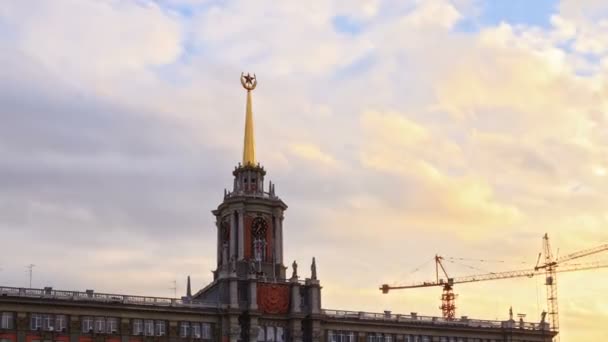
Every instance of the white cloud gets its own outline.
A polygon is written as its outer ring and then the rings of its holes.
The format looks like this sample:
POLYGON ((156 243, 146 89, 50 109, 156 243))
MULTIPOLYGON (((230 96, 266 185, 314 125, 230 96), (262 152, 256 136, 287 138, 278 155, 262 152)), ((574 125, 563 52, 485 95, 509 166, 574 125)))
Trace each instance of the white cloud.
MULTIPOLYGON (((588 2, 581 13, 575 1, 565 1, 547 29, 506 23, 471 33, 452 32, 458 22, 479 14, 477 1, 252 2, 242 1, 207 3, 186 17, 150 2, 66 1, 40 4, 35 12, 18 2, 0 5, 3 44, 22 54, 2 59, 9 68, 2 73, 0 102, 5 110, 0 127, 0 179, 10 192, 0 197, 1 232, 19 227, 33 234, 91 232, 103 225, 109 237, 136 240, 178 230, 173 241, 163 241, 163 250, 179 250, 158 256, 157 244, 135 253, 133 245, 115 245, 105 240, 90 248, 92 258, 72 270, 69 279, 83 279, 78 273, 93 265, 102 270, 103 261, 128 257, 145 264, 124 270, 152 279, 144 289, 131 280, 103 286, 151 293, 167 289, 173 267, 183 274, 190 268, 213 268, 212 218, 199 209, 213 207, 221 198, 221 188, 230 184, 230 169, 240 156, 245 96, 237 80, 241 71, 255 71, 261 80, 253 98, 259 156, 289 207, 286 221, 288 253, 298 259, 317 254, 328 303, 349 310, 348 295, 362 294, 360 307, 437 315, 435 293, 411 301, 375 298, 376 279, 392 279, 408 263, 418 263, 436 253, 512 258, 537 254, 539 236, 547 229, 563 251, 583 248, 605 239, 607 188, 603 170, 608 163, 606 82, 604 24, 598 16, 602 2, 588 2), (337 14, 350 17, 361 33, 335 32, 332 21, 337 14), (207 245, 205 249, 184 242, 182 235, 207 245), (79 92, 67 89, 60 78, 77 84, 79 92), (158 264, 155 269, 141 260, 145 254, 158 264), (202 226, 200 238, 190 236, 202 226), (346 296, 334 292, 344 285, 346 296), (364 269, 361 273, 349 274, 349 269, 364 269)), ((511 298, 491 301, 497 289, 510 294, 511 284, 475 288, 477 294, 464 302, 465 314, 489 317, 511 300, 529 310, 531 291, 516 287, 511 298)), ((171 6, 201 5, 197 0, 172 0, 171 6)), ((583 295, 574 285, 563 290, 574 300, 583 295)), ((24 257, 43 261, 48 248, 24 257)), ((20 279, 21 267, 8 278, 20 279)), ((579 317, 602 311, 597 307, 579 317)), ((45 278, 60 283, 54 274, 45 278)), ((583 324, 575 319, 569 327, 583 324)), ((581 276, 581 283, 594 278, 581 276)))
POLYGON ((34 11, 27 2, 4 3, 2 20, 9 23, 14 31, 15 37, 14 46, 59 74, 64 74, 67 79, 79 79, 86 75, 88 80, 99 78, 115 77, 147 67, 171 63, 179 56, 182 51, 180 25, 176 18, 162 11, 155 3, 146 1, 128 2, 111 0, 93 1, 63 0, 50 3, 38 3, 34 11))

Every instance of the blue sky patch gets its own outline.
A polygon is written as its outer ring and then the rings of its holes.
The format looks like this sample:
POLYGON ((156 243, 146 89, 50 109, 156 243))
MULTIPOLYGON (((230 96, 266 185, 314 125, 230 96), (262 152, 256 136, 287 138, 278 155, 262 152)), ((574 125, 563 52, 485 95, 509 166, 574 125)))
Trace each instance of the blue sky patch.
POLYGON ((515 24, 524 24, 536 26, 547 27, 550 25, 550 18, 552 14, 556 12, 558 4, 558 0, 519 0, 497 1, 487 1, 483 6, 482 13, 479 19, 482 25, 496 25, 503 21, 515 24))
POLYGON ((352 34, 354 35, 360 33, 362 30, 362 24, 351 18, 351 17, 340 15, 334 17, 332 21, 333 26, 336 31, 342 33, 352 34))

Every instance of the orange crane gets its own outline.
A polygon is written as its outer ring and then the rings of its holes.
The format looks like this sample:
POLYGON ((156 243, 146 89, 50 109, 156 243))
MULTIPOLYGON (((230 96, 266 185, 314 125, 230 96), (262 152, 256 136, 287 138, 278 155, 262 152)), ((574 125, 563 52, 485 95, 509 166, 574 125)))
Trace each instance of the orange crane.
POLYGON ((545 284, 547 288, 547 305, 552 331, 559 331, 558 305, 557 298, 557 282, 556 273, 569 272, 602 268, 608 268, 608 262, 595 262, 579 264, 566 264, 567 262, 608 250, 608 244, 601 245, 596 247, 575 252, 562 257, 554 258, 551 248, 548 235, 546 233, 543 238, 543 252, 539 253, 536 266, 531 269, 525 269, 503 272, 496 272, 458 277, 449 277, 442 261, 443 257, 435 255, 435 280, 405 285, 393 285, 383 284, 379 289, 385 294, 391 290, 430 287, 443 287, 441 310, 444 318, 450 320, 455 319, 455 303, 456 295, 453 291, 453 285, 458 284, 494 280, 545 275, 545 284), (539 263, 544 253, 544 264, 539 263))

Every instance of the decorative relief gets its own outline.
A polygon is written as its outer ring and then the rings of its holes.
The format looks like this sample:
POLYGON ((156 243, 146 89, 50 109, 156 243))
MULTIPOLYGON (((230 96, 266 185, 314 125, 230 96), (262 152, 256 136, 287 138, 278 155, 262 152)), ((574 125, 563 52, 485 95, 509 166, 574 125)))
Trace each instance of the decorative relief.
POLYGON ((240 326, 232 326, 229 331, 229 335, 232 337, 236 337, 236 338, 240 337, 241 333, 241 329, 240 326))
POLYGON ((17 320, 17 328, 20 330, 25 330, 29 329, 29 319, 26 317, 19 317, 17 320))
POLYGON ((291 336, 292 336, 294 340, 301 340, 303 337, 303 333, 301 329, 296 329, 298 330, 291 331, 291 336))
POLYGON ((277 314, 284 314, 288 312, 289 306, 289 285, 275 284, 257 283, 257 301, 259 309, 264 313, 277 314))

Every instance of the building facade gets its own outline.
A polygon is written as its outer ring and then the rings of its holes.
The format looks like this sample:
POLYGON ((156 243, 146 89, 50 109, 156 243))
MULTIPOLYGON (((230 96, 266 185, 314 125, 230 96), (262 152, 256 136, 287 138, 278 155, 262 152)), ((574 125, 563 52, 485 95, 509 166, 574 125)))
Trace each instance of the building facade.
POLYGON ((284 213, 288 206, 276 195, 274 184, 265 182, 266 171, 255 159, 252 105, 252 92, 257 84, 256 76, 242 75, 241 82, 247 93, 243 159, 233 171, 234 179, 231 191, 225 190, 223 202, 212 212, 216 219, 217 243, 217 266, 211 283, 195 293, 191 291, 189 279, 186 294, 182 299, 96 293, 92 291, 60 291, 50 288, 39 289, 0 287, 0 342, 208 342, 442 342, 492 342, 505 341, 530 342, 551 341, 555 335, 546 323, 530 323, 511 319, 504 321, 475 320, 464 317, 454 319, 420 316, 415 313, 400 315, 389 312, 375 313, 322 309, 321 282, 317 277, 316 262, 313 257, 306 277, 300 276, 296 262, 287 267, 283 259, 284 213))

